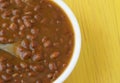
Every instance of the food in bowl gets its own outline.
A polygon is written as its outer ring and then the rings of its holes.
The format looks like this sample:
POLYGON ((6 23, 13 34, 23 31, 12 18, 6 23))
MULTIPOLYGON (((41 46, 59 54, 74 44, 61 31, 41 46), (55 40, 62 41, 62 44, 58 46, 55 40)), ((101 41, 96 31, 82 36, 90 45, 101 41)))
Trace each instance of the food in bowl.
POLYGON ((68 65, 70 61, 73 54, 74 46, 74 33, 72 25, 64 11, 55 3, 51 0, 0 0, 0 43, 5 45, 7 44, 11 44, 15 43, 16 47, 15 51, 16 51, 18 57, 14 57, 9 53, 5 52, 7 51, 0 50, 0 83, 50 83, 57 79, 64 71, 68 65))

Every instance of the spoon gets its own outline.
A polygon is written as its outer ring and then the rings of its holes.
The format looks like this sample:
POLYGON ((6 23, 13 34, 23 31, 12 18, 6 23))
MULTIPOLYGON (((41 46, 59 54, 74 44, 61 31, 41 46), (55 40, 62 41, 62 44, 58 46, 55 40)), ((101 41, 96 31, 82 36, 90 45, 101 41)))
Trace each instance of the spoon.
POLYGON ((16 47, 15 49, 15 44, 0 44, 0 49, 9 53, 12 55, 13 55, 17 57, 16 50, 15 51, 16 47))

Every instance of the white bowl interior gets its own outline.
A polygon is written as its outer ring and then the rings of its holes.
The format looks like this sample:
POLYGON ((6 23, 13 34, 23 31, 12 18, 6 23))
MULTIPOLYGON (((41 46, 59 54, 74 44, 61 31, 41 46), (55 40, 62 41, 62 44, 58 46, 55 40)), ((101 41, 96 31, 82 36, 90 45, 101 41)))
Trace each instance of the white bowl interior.
POLYGON ((75 44, 73 54, 68 66, 67 67, 63 72, 54 82, 55 83, 61 83, 70 75, 74 68, 78 60, 80 54, 81 44, 81 34, 79 25, 76 18, 70 8, 65 4, 63 0, 53 0, 55 3, 59 5, 59 8, 60 6, 67 15, 73 27, 74 32, 75 36, 75 42, 74 46, 75 44))

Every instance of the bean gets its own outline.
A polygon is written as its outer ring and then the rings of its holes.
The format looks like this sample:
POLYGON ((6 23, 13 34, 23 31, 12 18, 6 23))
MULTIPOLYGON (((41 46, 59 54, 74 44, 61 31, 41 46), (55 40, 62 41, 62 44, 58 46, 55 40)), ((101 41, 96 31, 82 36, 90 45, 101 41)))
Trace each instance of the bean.
POLYGON ((22 1, 20 0, 15 0, 15 3, 18 5, 22 3, 22 1))
POLYGON ((20 31, 24 30, 25 28, 25 26, 23 25, 20 26, 20 31))
POLYGON ((14 15, 18 15, 22 12, 18 9, 16 9, 12 11, 12 14, 14 15))
POLYGON ((24 51, 26 49, 21 46, 18 46, 17 48, 17 52, 20 53, 24 51))
POLYGON ((38 53, 39 54, 35 54, 32 58, 33 61, 39 61, 43 59, 43 56, 42 55, 38 53))
POLYGON ((14 82, 16 83, 20 83, 22 82, 18 79, 14 79, 14 82))
POLYGON ((69 40, 69 43, 67 44, 72 45, 73 41, 72 43, 72 40, 69 40))
POLYGON ((21 79, 22 78, 26 77, 26 75, 27 74, 23 73, 21 74, 20 75, 21 79))
POLYGON ((11 76, 7 74, 5 74, 1 75, 1 76, 3 80, 8 81, 12 79, 12 77, 11 76))
POLYGON ((45 35, 42 39, 42 43, 46 42, 47 41, 47 37, 45 35))
POLYGON ((25 21, 32 18, 30 17, 32 16, 25 15, 27 16, 22 16, 22 20, 25 21))
POLYGON ((34 35, 28 34, 26 37, 27 39, 32 40, 36 39, 36 35, 34 35))
POLYGON ((24 70, 27 72, 29 72, 30 71, 29 67, 24 70))
POLYGON ((40 22, 42 24, 43 24, 47 23, 48 19, 47 18, 43 18, 40 22))
POLYGON ((39 33, 39 29, 37 28, 32 28, 31 31, 31 33, 37 35, 39 33))
POLYGON ((32 15, 34 14, 30 11, 28 11, 23 13, 26 15, 32 15))
POLYGON ((55 80, 55 77, 56 79, 59 73, 57 70, 56 70, 53 75, 52 80, 55 80))
POLYGON ((3 15, 4 18, 8 17, 12 14, 10 10, 8 10, 4 12, 3 15))
POLYGON ((59 28, 56 28, 56 32, 60 31, 59 30, 59 28))
POLYGON ((26 52, 22 52, 20 53, 20 57, 22 60, 29 59, 32 55, 33 54, 29 51, 24 51, 26 52))
POLYGON ((6 31, 10 31, 10 28, 8 27, 7 26, 6 31))
POLYGON ((46 5, 50 8, 54 7, 51 5, 53 4, 51 4, 46 5))
POLYGON ((8 68, 12 68, 14 65, 10 63, 8 63, 6 64, 8 68))
POLYGON ((35 5, 34 11, 39 11, 40 10, 40 6, 38 4, 36 7, 35 5))
POLYGON ((50 73, 47 75, 47 78, 52 79, 53 75, 54 74, 50 73))
POLYGON ((57 20, 56 23, 59 24, 62 22, 59 20, 57 20))
POLYGON ((0 7, 5 8, 9 6, 9 1, 8 3, 7 1, 2 3, 1 2, 0 7))
POLYGON ((14 72, 13 71, 12 69, 6 69, 6 73, 10 74, 14 72))
POLYGON ((33 77, 37 75, 36 74, 35 72, 29 72, 28 75, 29 77, 33 77))
POLYGON ((34 83, 42 83, 42 81, 40 80, 38 80, 34 83))
POLYGON ((23 31, 19 31, 18 33, 21 39, 22 38, 26 35, 25 34, 23 31))
POLYGON ((20 26, 23 25, 23 21, 21 19, 17 19, 17 22, 20 26))
POLYGON ((55 42, 54 41, 53 46, 57 47, 61 44, 59 42, 55 42))
POLYGON ((13 31, 16 31, 18 28, 17 24, 13 23, 11 23, 9 28, 13 31))
POLYGON ((64 39, 62 38, 60 38, 60 42, 63 43, 64 41, 64 39))
POLYGON ((15 70, 19 71, 20 69, 21 71, 21 66, 17 64, 14 66, 15 70))
POLYGON ((54 73, 54 74, 58 74, 60 72, 56 70, 54 73))
POLYGON ((45 0, 40 0, 40 3, 41 5, 44 1, 45 0))
POLYGON ((7 23, 3 23, 2 26, 4 28, 8 27, 8 24, 7 23))
POLYGON ((15 0, 15 4, 16 3, 18 7, 23 8, 24 8, 24 3, 22 3, 22 0, 15 0))
POLYGON ((32 27, 32 23, 31 23, 28 21, 24 21, 24 25, 27 27, 32 27))
POLYGON ((35 19, 31 19, 30 21, 32 24, 36 22, 36 20, 35 19))
POLYGON ((34 15, 34 19, 36 19, 38 21, 42 20, 41 19, 41 15, 34 15))
POLYGON ((68 65, 64 63, 62 66, 65 67, 68 65))
POLYGON ((23 79, 22 78, 21 83, 25 83, 23 79))
POLYGON ((5 37, 0 37, 0 42, 2 43, 6 43, 7 42, 7 38, 5 37))
POLYGON ((33 51, 33 49, 38 47, 38 45, 39 45, 37 41, 32 40, 30 43, 30 47, 33 51))
POLYGON ((42 56, 43 53, 43 51, 42 48, 43 50, 42 46, 39 45, 35 50, 34 49, 32 53, 37 54, 41 54, 42 56))
POLYGON ((21 61, 20 66, 25 69, 26 68, 28 68, 28 64, 27 64, 23 62, 22 63, 21 61))
POLYGON ((16 77, 20 74, 17 73, 15 73, 11 76, 15 78, 16 77))
MULTIPOLYGON (((30 9, 31 7, 27 5, 26 5, 24 9, 22 10, 25 12, 32 10, 30 9)), ((24 0, 24 1, 25 1, 26 0, 24 0)))
POLYGON ((0 30, 0 36, 3 36, 4 35, 6 31, 4 30, 0 30))
POLYGON ((41 65, 36 65, 29 67, 34 71, 38 72, 42 72, 44 69, 45 68, 41 65))
POLYGON ((58 67, 62 66, 62 62, 61 61, 57 61, 56 63, 57 67, 58 67))
POLYGON ((53 59, 57 58, 60 54, 60 52, 56 51, 57 52, 53 52, 50 56, 51 59, 53 59))
POLYGON ((6 65, 2 63, 0 63, 0 71, 4 71, 6 69, 6 65))
POLYGON ((0 58, 0 64, 2 62, 6 62, 7 60, 8 59, 2 56, 0 58))
POLYGON ((29 42, 26 38, 26 40, 22 40, 21 45, 21 46, 25 48, 29 48, 29 42))
POLYGON ((53 63, 49 63, 49 70, 53 71, 57 69, 57 68, 56 64, 52 62, 53 63))
POLYGON ((17 38, 18 36, 18 34, 14 33, 13 34, 13 38, 17 38))
POLYGON ((51 46, 52 45, 50 40, 47 40, 47 41, 43 43, 43 46, 46 48, 51 46))
POLYGON ((17 20, 18 20, 20 16, 18 15, 16 15, 12 17, 11 20, 13 22, 17 22, 17 20))
POLYGON ((10 4, 13 4, 14 2, 14 0, 10 0, 10 4))
POLYGON ((10 43, 13 43, 14 41, 14 39, 10 38, 12 39, 8 39, 9 44, 10 43))

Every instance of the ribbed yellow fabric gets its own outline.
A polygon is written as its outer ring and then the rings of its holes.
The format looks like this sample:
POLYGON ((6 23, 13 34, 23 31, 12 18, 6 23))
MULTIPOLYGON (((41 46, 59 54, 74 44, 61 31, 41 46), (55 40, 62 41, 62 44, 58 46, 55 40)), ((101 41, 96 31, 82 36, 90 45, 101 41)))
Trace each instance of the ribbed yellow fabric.
POLYGON ((78 20, 81 27, 82 39, 82 47, 80 57, 76 67, 72 73, 64 83, 120 83, 120 0, 64 0, 74 12, 78 20))

